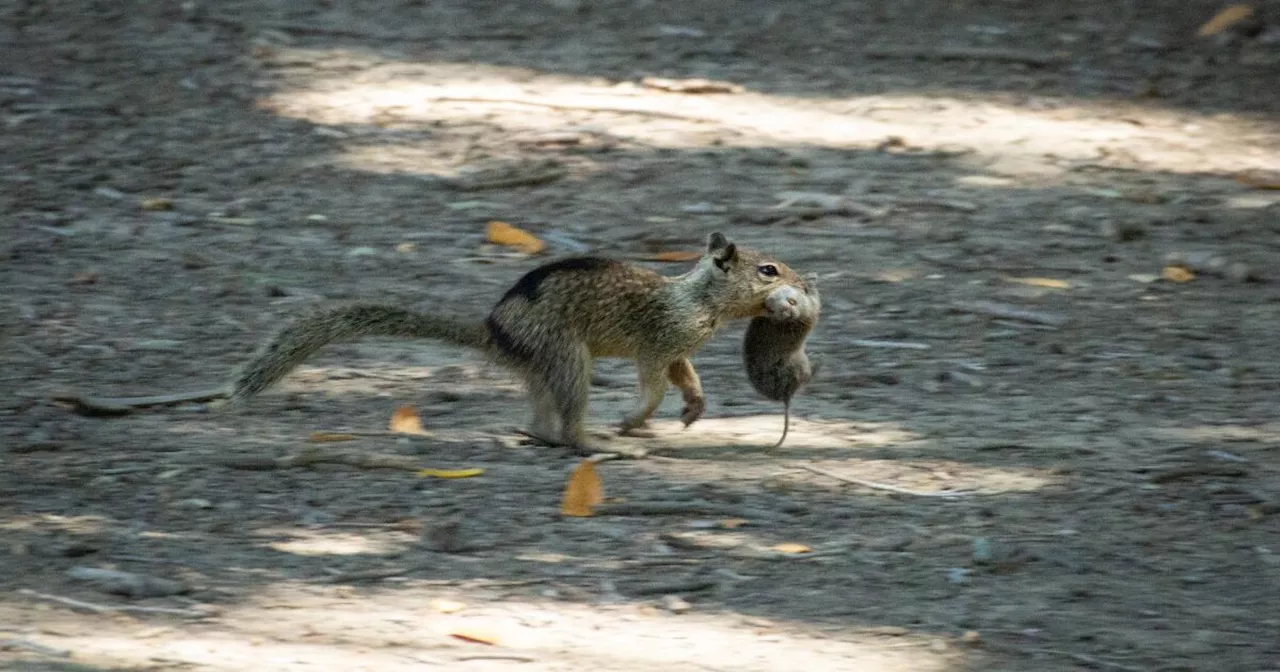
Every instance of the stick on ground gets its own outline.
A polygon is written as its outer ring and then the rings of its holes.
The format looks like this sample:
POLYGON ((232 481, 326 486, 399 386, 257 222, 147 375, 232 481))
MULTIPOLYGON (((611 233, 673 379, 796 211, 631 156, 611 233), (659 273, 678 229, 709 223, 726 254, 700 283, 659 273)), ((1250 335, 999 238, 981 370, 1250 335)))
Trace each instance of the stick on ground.
POLYGON ((36 599, 58 603, 77 610, 98 614, 121 613, 169 615, 197 618, 203 618, 211 616, 210 612, 191 609, 185 609, 158 607, 149 607, 129 605, 101 605, 65 597, 41 593, 27 589, 20 589, 18 593, 36 599))
POLYGON ((1042 67, 1063 64, 1068 60, 1061 54, 995 48, 973 47, 914 47, 872 46, 865 49, 863 53, 869 58, 878 59, 912 59, 944 61, 949 60, 963 60, 1011 63, 1042 67))
POLYGON ((635 516, 656 515, 709 515, 752 520, 776 520, 780 518, 779 514, 758 509, 722 505, 699 500, 663 502, 658 501, 607 503, 593 507, 594 514, 601 515, 635 516))
POLYGON ((911 490, 897 486, 875 482, 838 474, 816 466, 802 463, 797 463, 795 467, 844 482, 872 489, 919 497, 952 498, 975 494, 971 491, 951 491, 929 492, 911 490))
POLYGON ((229 389, 222 387, 161 395, 128 397, 56 396, 54 400, 72 405, 72 410, 78 414, 90 416, 110 416, 127 414, 139 409, 154 406, 170 406, 185 403, 198 403, 229 397, 229 389))

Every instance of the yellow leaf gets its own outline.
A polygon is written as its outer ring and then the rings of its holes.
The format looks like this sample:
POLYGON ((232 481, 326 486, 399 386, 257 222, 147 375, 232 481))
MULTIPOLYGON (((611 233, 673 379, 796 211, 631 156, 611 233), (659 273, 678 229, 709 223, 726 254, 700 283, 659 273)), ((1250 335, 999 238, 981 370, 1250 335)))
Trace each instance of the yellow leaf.
POLYGON ((584 459, 574 471, 567 482, 562 501, 561 513, 566 516, 587 517, 595 515, 592 508, 604 501, 603 486, 595 470, 593 462, 584 459))
POLYGON ((724 529, 734 529, 747 523, 747 520, 739 518, 731 518, 718 521, 718 526, 724 529))
POLYGON ((532 234, 502 221, 490 221, 487 226, 486 233, 486 238, 490 243, 512 247, 516 248, 527 254, 536 254, 546 249, 546 243, 532 234))
POLYGON ((1161 276, 1164 280, 1177 283, 1183 283, 1192 281, 1195 277, 1195 274, 1189 270, 1181 266, 1172 266, 1167 266, 1162 269, 1161 276))
POLYGON ((783 542, 775 545, 771 547, 772 549, 783 553, 794 554, 800 554, 812 552, 812 548, 806 545, 792 542, 783 542))
POLYGON ((143 210, 154 211, 165 211, 172 210, 174 206, 173 202, 169 199, 165 198, 149 198, 141 200, 140 206, 143 210))
POLYGON ((390 419, 389 430, 393 432, 422 435, 426 433, 422 426, 421 421, 415 410, 412 406, 402 406, 395 411, 390 419))
POLYGON ((656 253, 646 258, 649 260, 663 262, 684 262, 696 260, 701 257, 701 253, 696 251, 679 250, 673 251, 665 251, 656 253))
POLYGON ((1250 170, 1235 174, 1235 180, 1246 186, 1259 189, 1280 190, 1280 171, 1254 170, 1250 170))
POLYGON ((500 643, 500 639, 495 633, 474 629, 467 629, 453 631, 449 633, 452 637, 466 641, 490 645, 496 645, 500 643))
POLYGON ((318 431, 312 433, 309 437, 308 441, 317 443, 334 442, 339 442, 355 440, 357 437, 351 434, 330 432, 318 431))
POLYGON ((466 604, 457 601, 445 599, 436 599, 429 602, 430 606, 438 612, 444 614, 455 613, 465 608, 466 604))
POLYGON ((455 479, 468 478, 478 476, 484 474, 484 469, 480 468, 473 468, 453 470, 431 469, 422 469, 416 472, 417 476, 422 477, 430 477, 446 479, 455 479))
POLYGON ((1060 289, 1067 289, 1071 287, 1068 282, 1052 278, 1036 277, 1011 277, 1006 280, 1014 283, 1047 288, 1060 289))
POLYGON ((1240 3, 1227 6, 1197 30, 1198 37, 1206 37, 1218 34, 1235 24, 1252 16, 1255 11, 1253 7, 1247 4, 1240 3))

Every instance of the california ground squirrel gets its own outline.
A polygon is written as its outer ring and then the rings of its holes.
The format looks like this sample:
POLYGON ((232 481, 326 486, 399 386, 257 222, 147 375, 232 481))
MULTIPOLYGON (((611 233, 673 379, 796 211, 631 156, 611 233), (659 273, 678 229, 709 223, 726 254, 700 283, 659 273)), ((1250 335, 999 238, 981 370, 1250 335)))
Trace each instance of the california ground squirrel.
POLYGON ((686 427, 702 416, 705 406, 700 380, 688 357, 729 320, 764 316, 766 296, 781 286, 804 284, 789 267, 759 252, 738 247, 718 231, 708 236, 706 252, 691 271, 673 278, 621 261, 598 257, 569 258, 545 264, 525 274, 502 296, 483 323, 389 306, 361 304, 327 309, 302 318, 278 332, 232 380, 231 401, 244 400, 266 389, 326 344, 366 335, 437 339, 480 350, 523 376, 533 405, 533 420, 528 434, 546 443, 567 446, 581 455, 594 452, 583 434, 593 360, 602 356, 635 359, 640 383, 639 405, 620 422, 623 434, 644 426, 661 401, 670 381, 682 391, 684 402, 681 418, 686 427))
POLYGON ((788 434, 791 400, 798 390, 812 379, 814 370, 804 350, 804 343, 818 319, 821 305, 815 279, 810 279, 805 284, 779 287, 767 296, 765 303, 768 315, 752 318, 744 337, 743 359, 748 378, 754 389, 768 399, 784 402, 784 432, 773 448, 780 447, 788 434))

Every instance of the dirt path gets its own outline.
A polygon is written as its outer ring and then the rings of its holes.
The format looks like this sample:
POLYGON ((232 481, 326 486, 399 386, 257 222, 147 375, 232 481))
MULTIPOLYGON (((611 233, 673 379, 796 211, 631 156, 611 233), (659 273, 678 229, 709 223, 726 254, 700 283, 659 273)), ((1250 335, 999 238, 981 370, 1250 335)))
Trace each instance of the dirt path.
MULTIPOLYGON (((862 3, 430 2, 89 3, 33 0, 0 8, 0 287, 0 438, 0 665, 29 670, 509 670, 1269 670, 1280 660, 1280 421, 1274 416, 1280 380, 1280 192, 1237 179, 1280 169, 1277 28, 1229 42, 1191 39, 1217 5, 1193 3, 869 2, 862 3), (518 441, 525 405, 509 376, 447 346, 374 340, 331 347, 253 409, 227 413, 196 405, 107 419, 77 417, 49 400, 68 390, 137 395, 217 385, 272 327, 316 302, 362 298, 480 314, 511 281, 540 261, 482 244, 487 221, 508 221, 543 236, 553 256, 589 251, 631 258, 691 248, 716 229, 822 277, 824 319, 809 343, 822 375, 802 396, 786 447, 768 452, 781 427, 780 409, 753 396, 738 365, 740 326, 714 340, 695 359, 710 397, 706 419, 681 432, 676 394, 661 408, 657 439, 634 440, 656 457, 600 466, 609 497, 697 504, 705 513, 561 519, 557 506, 571 460, 518 441), (483 467, 483 477, 453 480, 333 465, 258 471, 234 468, 235 458, 297 454, 313 431, 380 430, 401 404, 418 407, 429 437, 366 437, 337 447, 445 468, 483 467), (79 566, 181 581, 182 594, 119 598, 67 575, 79 566), (731 81, 742 91, 682 94, 640 85, 647 76, 731 81), (1159 279, 1170 254, 1189 260, 1190 282, 1159 279), (1032 313, 999 317, 990 304, 1032 313)), ((634 394, 630 367, 603 362, 590 413, 600 429, 618 419, 634 394)))

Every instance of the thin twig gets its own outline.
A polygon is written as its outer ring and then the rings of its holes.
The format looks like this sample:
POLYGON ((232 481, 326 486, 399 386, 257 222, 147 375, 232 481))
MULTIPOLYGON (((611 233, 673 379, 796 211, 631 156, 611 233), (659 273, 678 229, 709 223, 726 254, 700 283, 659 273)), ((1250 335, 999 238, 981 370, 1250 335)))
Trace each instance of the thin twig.
POLYGON ((307 448, 294 454, 276 458, 256 455, 240 455, 222 456, 217 459, 217 463, 230 468, 261 471, 302 467, 318 464, 336 464, 365 469, 393 469, 411 471, 419 471, 422 467, 418 460, 408 456, 335 451, 316 446, 307 448))
POLYGON ((71 404, 74 412, 84 415, 95 416, 123 415, 144 407, 159 406, 169 406, 184 403, 204 402, 227 397, 229 392, 226 387, 159 395, 130 397, 55 396, 55 401, 71 404))
POLYGON ((667 502, 660 501, 638 502, 623 502, 602 504, 592 508, 596 515, 636 516, 655 515, 709 515, 758 520, 777 520, 780 514, 757 509, 722 505, 698 500, 667 502))
POLYGON ((624 591, 633 596, 664 595, 671 594, 699 592, 716 588, 720 585, 717 581, 706 579, 690 579, 677 581, 652 583, 632 587, 624 591))
POLYGON ((1194 464, 1174 467, 1155 472, 1147 478, 1151 483, 1164 483, 1193 478, 1199 476, 1240 477, 1247 476, 1249 472, 1245 467, 1233 465, 1205 464, 1194 464))
POLYGON ((972 47, 918 47, 872 46, 864 49, 864 56, 875 59, 965 60, 1013 63, 1042 67, 1065 63, 1067 59, 1061 54, 994 48, 972 47))
POLYGON ((977 212, 980 208, 979 204, 961 200, 937 198, 879 198, 871 194, 863 198, 871 202, 901 207, 933 207, 954 210, 962 212, 977 212))
POLYGON ((861 486, 872 489, 886 491, 905 495, 921 497, 952 498, 975 494, 973 491, 952 491, 930 492, 916 491, 888 484, 874 482, 835 473, 813 465, 798 462, 795 467, 844 482, 861 486))
POLYGON ((316 579, 320 583, 356 583, 378 581, 390 578, 404 576, 428 568, 426 565, 414 565, 416 566, 384 568, 347 572, 342 572, 329 576, 316 579))
POLYGON ((525 186, 538 186, 556 181, 567 175, 567 171, 562 168, 553 168, 553 169, 537 171, 524 174, 486 180, 482 179, 473 180, 465 179, 449 179, 444 181, 447 186, 460 191, 477 191, 518 187, 525 186))
POLYGON ((495 104, 510 104, 542 107, 552 109, 620 114, 631 114, 686 121, 709 123, 721 123, 721 120, 708 117, 646 109, 582 104, 553 103, 549 102, 525 99, 490 97, 475 97, 443 96, 428 99, 432 102, 486 103, 495 104))
POLYGON ((71 608, 98 614, 115 613, 157 614, 201 618, 211 616, 209 612, 197 610, 127 605, 112 606, 108 605, 101 605, 59 596, 41 593, 27 589, 19 589, 19 593, 33 598, 62 604, 71 608))
POLYGON ((851 344, 858 347, 894 349, 928 350, 932 347, 928 344, 909 342, 889 341, 862 339, 854 339, 851 344))
POLYGON ((15 649, 25 650, 49 657, 64 658, 68 658, 72 656, 71 650, 59 649, 27 640, 15 638, 7 638, 5 639, 0 639, 0 650, 15 649))
POLYGON ((458 662, 485 660, 506 661, 532 663, 539 659, 533 657, 513 654, 473 654, 461 656, 453 659, 458 662))
POLYGON ((405 439, 415 441, 439 441, 439 438, 429 432, 421 434, 386 430, 317 430, 308 437, 308 441, 315 443, 330 443, 350 441, 360 438, 382 438, 405 439))
POLYGON ((1012 320, 1054 327, 1060 327, 1068 323, 1068 318, 1061 315, 1029 310, 1010 305, 986 301, 974 301, 970 302, 958 302, 954 305, 954 309, 961 312, 971 313, 995 318, 1012 320))
POLYGON ((1016 647, 1017 651, 1066 657, 1089 666, 1110 668, 1130 672, 1146 672, 1147 668, 1125 664, 1084 654, 1061 650, 1042 648, 1030 648, 1016 647))

